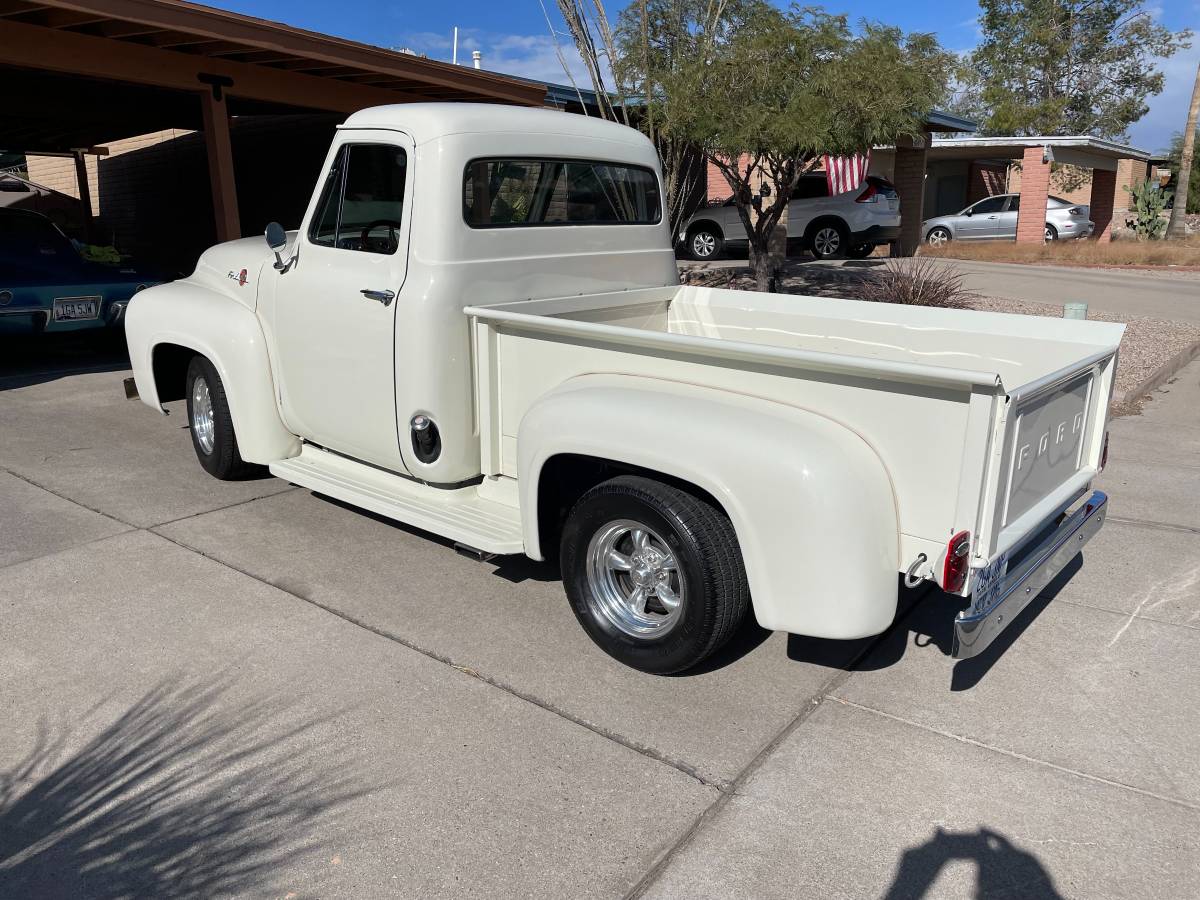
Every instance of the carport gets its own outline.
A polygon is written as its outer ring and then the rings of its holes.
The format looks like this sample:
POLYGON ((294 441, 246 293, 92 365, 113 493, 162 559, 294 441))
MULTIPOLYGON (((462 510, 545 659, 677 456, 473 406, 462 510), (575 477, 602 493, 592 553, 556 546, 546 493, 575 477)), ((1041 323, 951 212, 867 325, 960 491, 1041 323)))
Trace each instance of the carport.
MULTIPOLYGON (((84 157, 105 142, 172 128, 203 131, 217 238, 224 241, 241 235, 230 133, 230 116, 277 115, 317 112, 347 114, 367 106, 410 101, 474 101, 542 105, 545 86, 294 28, 285 25, 176 0, 0 0, 0 81, 5 85, 3 149, 74 157, 85 214, 90 214, 84 157)), ((163 172, 163 190, 170 190, 171 173, 163 172)))
POLYGON ((1147 162, 1151 154, 1138 149, 1090 136, 1032 136, 1028 137, 985 137, 933 139, 927 157, 928 163, 950 160, 976 161, 985 159, 990 160, 1019 161, 1021 166, 1020 209, 1019 207, 1016 242, 1042 243, 1052 167, 1053 163, 1066 164, 1091 170, 1090 214, 1095 226, 1094 239, 1107 242, 1112 239, 1113 211, 1117 206, 1118 176, 1121 161, 1147 162))

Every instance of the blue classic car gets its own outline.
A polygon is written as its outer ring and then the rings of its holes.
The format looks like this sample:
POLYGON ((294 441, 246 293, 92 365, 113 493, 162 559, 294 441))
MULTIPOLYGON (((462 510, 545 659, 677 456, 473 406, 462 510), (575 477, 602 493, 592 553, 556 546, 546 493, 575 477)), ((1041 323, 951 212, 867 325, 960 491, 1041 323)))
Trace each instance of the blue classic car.
POLYGON ((85 261, 71 241, 46 217, 34 212, 0 208, 0 334, 55 332, 107 328, 121 323, 128 302, 136 292, 159 281, 134 268, 85 261))

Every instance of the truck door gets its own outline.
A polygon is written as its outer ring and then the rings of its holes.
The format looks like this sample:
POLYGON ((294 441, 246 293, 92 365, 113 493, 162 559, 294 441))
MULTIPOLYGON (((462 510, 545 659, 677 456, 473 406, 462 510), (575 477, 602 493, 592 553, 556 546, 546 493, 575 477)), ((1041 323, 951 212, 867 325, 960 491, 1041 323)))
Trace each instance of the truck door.
POLYGON ((412 190, 409 169, 413 154, 408 136, 390 131, 350 130, 338 132, 316 200, 310 206, 297 240, 297 255, 289 270, 277 276, 273 329, 280 404, 284 421, 293 432, 324 447, 396 471, 406 471, 399 446, 395 403, 394 336, 399 296, 405 278, 412 190))

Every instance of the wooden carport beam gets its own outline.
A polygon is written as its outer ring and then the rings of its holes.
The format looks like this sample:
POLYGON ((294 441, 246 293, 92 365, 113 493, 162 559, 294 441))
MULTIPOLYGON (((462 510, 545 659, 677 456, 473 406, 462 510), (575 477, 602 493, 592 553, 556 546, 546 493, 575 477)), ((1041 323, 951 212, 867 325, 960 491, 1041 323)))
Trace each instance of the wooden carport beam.
POLYGON ((228 114, 224 98, 215 99, 216 90, 206 90, 201 94, 202 116, 217 236, 218 241, 234 240, 241 236, 228 114))

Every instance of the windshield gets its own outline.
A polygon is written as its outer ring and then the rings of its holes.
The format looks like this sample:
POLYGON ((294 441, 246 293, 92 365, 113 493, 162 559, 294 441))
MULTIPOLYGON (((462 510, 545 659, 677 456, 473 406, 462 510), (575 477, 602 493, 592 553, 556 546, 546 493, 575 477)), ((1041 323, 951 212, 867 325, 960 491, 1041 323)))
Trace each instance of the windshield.
POLYGON ((0 258, 7 262, 29 264, 77 266, 81 259, 73 244, 50 220, 34 215, 0 215, 0 258))

